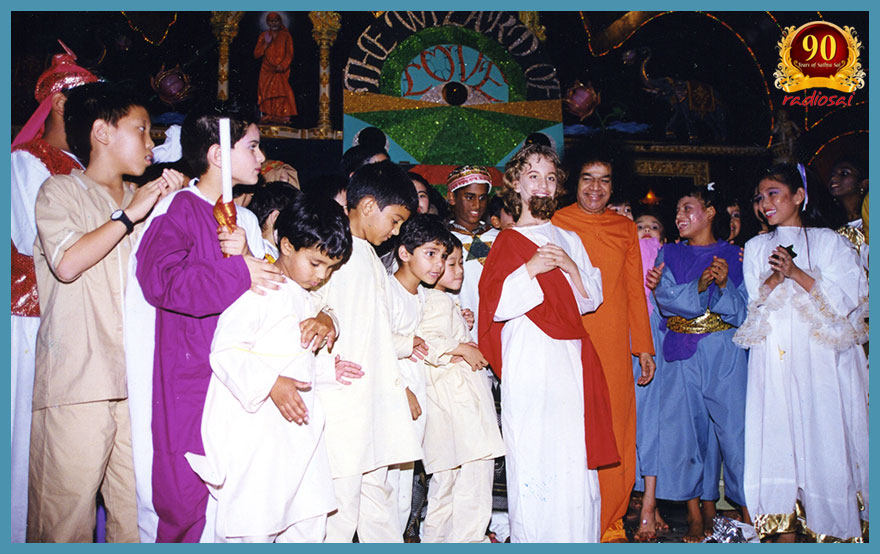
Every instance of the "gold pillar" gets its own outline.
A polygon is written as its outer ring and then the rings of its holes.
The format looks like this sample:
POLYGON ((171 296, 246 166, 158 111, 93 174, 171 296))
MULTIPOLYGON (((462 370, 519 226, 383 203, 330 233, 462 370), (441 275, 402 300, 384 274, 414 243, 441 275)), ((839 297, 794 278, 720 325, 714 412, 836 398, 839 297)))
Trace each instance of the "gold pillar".
POLYGON ((320 65, 319 70, 319 115, 316 130, 316 138, 329 138, 333 133, 330 115, 330 48, 336 38, 340 25, 341 16, 338 12, 328 11, 310 11, 309 16, 313 26, 312 36, 319 46, 320 65))
POLYGON ((211 24, 213 32, 219 43, 219 53, 217 87, 217 99, 221 101, 228 101, 229 56, 229 45, 238 33, 238 25, 245 12, 241 11, 211 11, 211 24))

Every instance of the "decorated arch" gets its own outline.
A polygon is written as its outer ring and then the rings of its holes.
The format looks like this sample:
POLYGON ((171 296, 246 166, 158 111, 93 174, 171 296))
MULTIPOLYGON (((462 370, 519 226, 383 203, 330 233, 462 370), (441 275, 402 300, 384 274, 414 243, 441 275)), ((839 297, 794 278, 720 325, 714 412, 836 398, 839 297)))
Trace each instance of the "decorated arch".
POLYGON ((543 52, 539 38, 511 12, 427 12, 386 12, 362 32, 355 43, 344 69, 344 148, 352 145, 358 132, 365 127, 377 127, 386 134, 392 160, 414 164, 443 165, 475 164, 501 167, 530 134, 544 133, 561 153, 563 145, 560 88, 555 69, 543 52))

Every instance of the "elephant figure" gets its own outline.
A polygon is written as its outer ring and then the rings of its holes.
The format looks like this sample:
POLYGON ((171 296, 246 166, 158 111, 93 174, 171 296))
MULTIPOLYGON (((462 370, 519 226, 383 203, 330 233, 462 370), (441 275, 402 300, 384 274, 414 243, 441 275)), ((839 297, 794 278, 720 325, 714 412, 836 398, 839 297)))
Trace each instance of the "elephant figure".
POLYGON ((715 143, 727 143, 727 117, 726 108, 721 101, 717 92, 711 85, 693 80, 680 80, 669 77, 649 78, 646 70, 647 64, 651 57, 651 50, 645 46, 637 49, 630 50, 623 54, 623 65, 634 65, 639 62, 640 73, 639 77, 645 91, 657 95, 669 103, 671 114, 665 126, 666 139, 673 140, 679 137, 682 126, 687 133, 688 143, 700 142, 705 136, 715 143))

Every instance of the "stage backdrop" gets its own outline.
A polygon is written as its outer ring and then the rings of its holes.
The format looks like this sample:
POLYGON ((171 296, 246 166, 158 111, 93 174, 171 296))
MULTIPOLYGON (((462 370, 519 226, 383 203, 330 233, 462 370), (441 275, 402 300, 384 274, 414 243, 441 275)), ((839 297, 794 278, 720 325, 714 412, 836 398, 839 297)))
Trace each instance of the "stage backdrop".
POLYGON ((366 127, 377 127, 388 136, 389 154, 394 161, 425 165, 478 164, 501 167, 532 133, 543 132, 561 155, 563 146, 560 89, 555 68, 544 54, 539 40, 517 17, 516 12, 387 12, 362 32, 352 50, 343 72, 344 96, 344 127, 343 150, 355 143, 358 131, 366 127))

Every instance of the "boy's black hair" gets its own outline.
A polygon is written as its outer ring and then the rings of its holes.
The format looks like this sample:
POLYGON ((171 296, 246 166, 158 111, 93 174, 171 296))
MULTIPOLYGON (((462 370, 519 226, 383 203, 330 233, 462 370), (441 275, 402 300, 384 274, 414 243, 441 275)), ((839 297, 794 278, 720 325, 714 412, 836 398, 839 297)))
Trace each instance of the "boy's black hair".
POLYGON ((348 176, 362 167, 368 164, 368 161, 374 156, 380 154, 389 155, 383 146, 369 143, 361 143, 350 148, 343 154, 341 162, 341 170, 344 175, 348 176))
POLYGON ((445 247, 447 256, 452 252, 454 245, 452 240, 453 236, 442 219, 438 216, 433 214, 421 214, 417 213, 408 218, 401 227, 395 252, 398 261, 402 263, 399 256, 399 246, 403 246, 411 254, 419 247, 427 243, 437 241, 445 247))
POLYGON ((180 139, 182 151, 182 158, 186 163, 189 169, 188 175, 195 177, 200 177, 208 172, 209 164, 207 157, 208 151, 211 146, 220 143, 219 128, 219 119, 226 117, 230 119, 230 146, 232 147, 246 134, 248 127, 255 122, 236 112, 222 112, 209 108, 193 111, 186 117, 182 126, 180 139))
POLYGON ((352 238, 348 219, 340 205, 329 198, 298 193, 280 213, 275 224, 279 242, 285 237, 295 249, 316 247, 330 258, 340 258, 343 264, 349 259, 352 251, 352 238))
POLYGON ((258 178, 258 182, 254 184, 249 184, 237 183, 233 185, 232 192, 233 199, 246 194, 254 194, 265 185, 264 177, 261 174, 258 178))
POLYGON ((405 170, 398 165, 388 160, 365 165, 353 174, 347 188, 347 204, 350 211, 356 209, 361 200, 367 197, 371 197, 375 199, 381 211, 390 205, 398 205, 404 207, 412 214, 417 213, 418 201, 417 194, 410 178, 405 170))
POLYGON ((497 195, 493 195, 489 200, 487 206, 486 214, 485 215, 487 219, 492 217, 496 217, 500 219, 501 215, 501 211, 504 210, 504 203, 501 197, 497 195))
POLYGON ((281 211, 294 200, 293 199, 301 193, 298 189, 291 184, 285 181, 273 181, 266 184, 255 192, 247 208, 256 215, 261 229, 271 213, 276 210, 281 211))
POLYGON ((715 190, 709 190, 706 185, 701 186, 694 185, 678 198, 691 197, 701 200, 706 208, 715 207, 715 215, 711 224, 711 230, 716 241, 721 240, 727 240, 730 234, 730 216, 726 209, 728 204, 719 191, 715 190))
POLYGON ((535 132, 527 136, 524 142, 524 146, 532 144, 540 144, 545 146, 549 148, 553 147, 552 141, 550 140, 549 136, 543 133, 539 132, 535 132))
POLYGON ((376 127, 367 127, 360 130, 356 135, 358 144, 373 146, 381 148, 384 150, 388 141, 387 136, 384 132, 376 127))
POLYGON ((135 107, 139 106, 146 109, 147 104, 143 96, 127 83, 95 82, 81 85, 71 89, 65 104, 64 115, 64 124, 68 145, 71 151, 86 167, 89 163, 91 151, 91 133, 95 121, 102 120, 114 126, 135 107))

